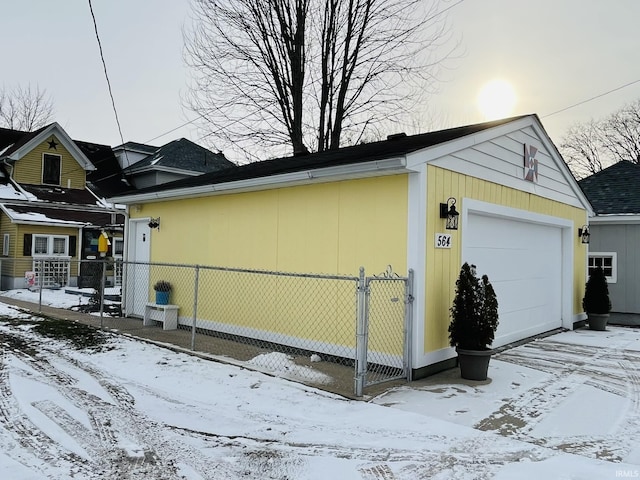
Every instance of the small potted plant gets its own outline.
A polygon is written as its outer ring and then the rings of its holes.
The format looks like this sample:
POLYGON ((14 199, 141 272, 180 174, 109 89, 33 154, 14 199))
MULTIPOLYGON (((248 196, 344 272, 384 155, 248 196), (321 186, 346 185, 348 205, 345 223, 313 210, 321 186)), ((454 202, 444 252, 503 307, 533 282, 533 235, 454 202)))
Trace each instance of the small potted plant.
POLYGON ((156 293, 156 304, 161 305, 167 305, 169 302, 169 295, 172 289, 172 285, 167 281, 163 280, 160 280, 155 283, 154 287, 153 287, 156 293))
POLYGON ((450 310, 451 320, 449 327, 449 335, 450 345, 456 348, 462 378, 473 380, 486 380, 490 357, 493 352, 490 347, 493 342, 498 323, 498 307, 497 296, 486 274, 480 280, 476 277, 475 266, 465 263, 462 267, 456 285, 455 296, 450 310))
POLYGON ((589 328, 593 330, 604 331, 607 325, 611 309, 611 305, 606 277, 601 267, 596 267, 590 274, 585 289, 585 294, 582 303, 584 309, 587 314, 589 328))

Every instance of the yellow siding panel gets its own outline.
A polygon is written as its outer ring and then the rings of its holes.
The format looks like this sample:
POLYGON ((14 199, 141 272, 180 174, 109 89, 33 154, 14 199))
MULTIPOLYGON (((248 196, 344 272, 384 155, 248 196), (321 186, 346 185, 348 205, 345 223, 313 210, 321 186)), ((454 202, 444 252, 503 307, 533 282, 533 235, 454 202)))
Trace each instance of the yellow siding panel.
POLYGON ((368 268, 370 273, 381 273, 390 263, 396 272, 406 274, 407 194, 407 175, 392 176, 330 183, 154 203, 131 209, 131 218, 161 217, 160 231, 152 231, 151 258, 158 262, 173 262, 283 271, 357 275, 360 265, 368 268))
MULTIPOLYGON (((292 187, 262 191, 154 203, 131 209, 131 218, 161 217, 160 230, 151 231, 151 259, 155 262, 192 264, 301 273, 324 273, 357 276, 360 266, 365 266, 369 275, 383 273, 389 264, 398 274, 406 274, 407 212, 408 179, 406 175, 392 176, 292 187)), ((309 281, 284 277, 251 275, 252 286, 238 273, 240 283, 217 281, 215 271, 202 269, 200 275, 202 286, 198 315, 201 322, 213 321, 268 332, 270 319, 279 318, 278 332, 301 338, 312 333, 317 341, 347 345, 352 342, 355 317, 355 282, 322 282, 322 292, 312 281, 305 287, 309 281), (241 311, 225 311, 224 304, 240 296, 241 311), (317 328, 331 323, 332 328, 317 328), (310 304, 314 315, 308 315, 310 304)), ((192 278, 180 277, 174 283, 173 301, 180 305, 182 317, 192 315, 192 278)))
POLYGON ((37 146, 14 164, 13 178, 19 183, 38 185, 42 184, 43 164, 43 154, 47 153, 61 156, 61 182, 60 186, 64 188, 84 189, 86 182, 86 172, 63 145, 59 141, 55 136, 53 136, 57 143, 56 150, 49 148, 49 139, 37 146))
MULTIPOLYGON (((433 240, 436 233, 445 233, 444 220, 439 218, 439 203, 452 196, 458 199, 458 211, 462 210, 463 198, 469 198, 533 212, 568 219, 574 223, 576 229, 588 221, 584 210, 507 187, 457 173, 433 166, 428 166, 427 209, 427 222, 425 314, 425 352, 432 352, 448 346, 449 309, 455 292, 455 282, 460 268, 461 250, 461 240, 465 226, 461 221, 459 230, 447 232, 452 235, 452 249, 436 249, 433 240)), ((586 255, 585 246, 580 243, 576 233, 574 237, 574 314, 582 313, 581 300, 584 292, 586 255)))

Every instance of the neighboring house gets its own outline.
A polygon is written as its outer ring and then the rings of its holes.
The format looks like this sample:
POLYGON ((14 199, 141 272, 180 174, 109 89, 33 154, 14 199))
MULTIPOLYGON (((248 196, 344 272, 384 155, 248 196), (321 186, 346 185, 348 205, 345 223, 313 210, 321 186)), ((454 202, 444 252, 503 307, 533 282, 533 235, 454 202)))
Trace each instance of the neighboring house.
POLYGON ((88 187, 87 179, 92 175, 102 194, 111 195, 124 190, 107 188, 111 172, 97 174, 95 165, 112 165, 115 159, 109 146, 73 141, 59 124, 53 123, 33 132, 24 132, 0 128, 0 237, 2 244, 2 273, 2 289, 25 287, 25 272, 35 272, 36 277, 42 276, 42 282, 45 287, 83 284, 87 274, 74 260, 84 258, 98 258, 97 239, 102 231, 107 231, 112 238, 112 250, 109 254, 121 254, 124 217, 123 210, 118 211, 88 187), (46 271, 40 272, 41 259, 53 260, 45 266, 46 271))
POLYGON ((130 142, 114 148, 114 152, 123 168, 123 172, 129 183, 136 189, 141 189, 170 182, 184 178, 217 171, 236 166, 220 153, 217 154, 186 139, 182 138, 171 142, 160 147, 156 147, 130 142))
POLYGON ((605 169, 580 181, 579 184, 592 205, 596 215, 589 220, 590 237, 588 266, 590 270, 599 265, 603 268, 607 277, 613 312, 640 314, 640 165, 627 161, 620 161, 605 169))
MULTIPOLYGON (((384 272, 389 264, 400 275, 414 270, 414 297, 410 347, 412 373, 417 377, 452 365, 457 353, 448 344, 449 311, 460 266, 464 261, 477 265, 478 272, 488 274, 498 295, 500 320, 494 347, 562 327, 572 329, 575 322, 585 318, 581 303, 586 277, 586 247, 576 234, 592 212, 588 201, 535 114, 412 136, 395 135, 384 141, 300 156, 264 161, 186 179, 111 199, 127 206, 130 218, 127 226, 128 260, 221 266, 276 271, 357 275, 361 265, 370 273, 384 272), (459 213, 459 230, 445 230, 445 221, 440 216, 441 204, 453 203, 459 213), (152 230, 148 224, 153 219, 162 227, 152 230)), ((136 288, 125 287, 125 311, 130 315, 142 315, 150 298, 150 281, 136 277, 136 288), (135 291, 142 284, 145 293, 135 291)), ((180 288, 178 280, 171 302, 180 306, 179 324, 192 325, 193 318, 192 287, 180 288)), ((223 320, 201 306, 197 311, 198 325, 234 322, 234 315, 223 320)), ((252 296, 252 291, 228 292, 219 284, 214 291, 207 291, 208 299, 227 294, 252 296)), ((260 335, 259 327, 250 324, 251 316, 244 319, 245 336, 260 335)), ((336 309, 335 320, 323 320, 322 330, 332 331, 340 313, 336 309)), ((278 294, 292 302, 299 296, 293 291, 278 294)))

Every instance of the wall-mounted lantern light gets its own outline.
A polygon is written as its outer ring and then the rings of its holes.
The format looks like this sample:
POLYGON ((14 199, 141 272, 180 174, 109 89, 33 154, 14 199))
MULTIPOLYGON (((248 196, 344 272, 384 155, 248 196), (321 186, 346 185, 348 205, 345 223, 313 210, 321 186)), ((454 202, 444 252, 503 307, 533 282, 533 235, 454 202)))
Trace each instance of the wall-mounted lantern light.
POLYGON ((149 223, 148 224, 149 228, 154 229, 154 228, 159 230, 160 224, 160 217, 156 217, 158 218, 151 218, 149 223))
POLYGON ((578 228, 578 237, 581 238, 581 242, 584 244, 589 244, 590 240, 590 233, 587 225, 584 225, 580 228, 578 228))
POLYGON ((446 223, 445 228, 448 230, 458 230, 458 225, 459 213, 455 210, 456 198, 450 197, 446 203, 440 203, 440 218, 446 218, 446 223))

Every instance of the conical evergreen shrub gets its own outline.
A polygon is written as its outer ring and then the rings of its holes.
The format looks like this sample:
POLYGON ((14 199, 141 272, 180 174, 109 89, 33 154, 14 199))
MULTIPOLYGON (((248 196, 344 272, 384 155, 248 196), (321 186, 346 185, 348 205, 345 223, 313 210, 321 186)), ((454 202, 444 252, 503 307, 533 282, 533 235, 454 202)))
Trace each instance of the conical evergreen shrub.
POLYGON ((450 310, 451 320, 449 327, 449 339, 451 347, 458 347, 468 350, 487 350, 493 342, 498 323, 498 304, 497 297, 487 275, 483 275, 481 282, 477 277, 475 271, 475 266, 465 263, 462 267, 456 285, 456 291, 452 306, 450 310))
POLYGON ((601 314, 608 314, 611 310, 611 305, 606 277, 602 268, 600 267, 596 267, 589 276, 585 289, 585 294, 582 303, 584 309, 586 313, 601 314))

